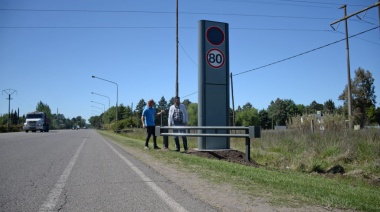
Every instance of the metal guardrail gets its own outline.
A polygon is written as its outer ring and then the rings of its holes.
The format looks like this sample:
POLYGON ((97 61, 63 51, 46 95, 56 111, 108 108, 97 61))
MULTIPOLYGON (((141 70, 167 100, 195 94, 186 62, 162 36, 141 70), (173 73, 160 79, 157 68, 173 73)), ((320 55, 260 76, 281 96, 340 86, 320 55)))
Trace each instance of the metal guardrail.
POLYGON ((246 151, 245 153, 246 155, 245 161, 250 161, 250 140, 254 138, 260 138, 261 134, 260 127, 256 126, 240 127, 218 126, 161 126, 156 126, 155 133, 156 136, 164 136, 164 147, 168 149, 168 136, 176 136, 199 137, 242 137, 246 139, 245 141, 246 151), (246 132, 243 134, 228 134, 224 133, 220 134, 217 132, 220 130, 243 130, 246 132), (169 133, 168 130, 198 130, 198 133, 169 133), (214 133, 210 133, 213 129, 214 133), (207 133, 203 132, 207 130, 207 133))

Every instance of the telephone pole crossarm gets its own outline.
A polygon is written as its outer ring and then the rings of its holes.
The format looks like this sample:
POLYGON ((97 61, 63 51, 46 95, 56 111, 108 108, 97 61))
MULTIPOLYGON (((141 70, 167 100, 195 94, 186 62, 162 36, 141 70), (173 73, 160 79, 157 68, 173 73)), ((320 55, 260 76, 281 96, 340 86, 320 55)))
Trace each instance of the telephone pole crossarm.
POLYGON ((378 6, 380 5, 380 1, 379 1, 373 5, 359 11, 350 15, 344 17, 336 21, 331 23, 330 26, 334 25, 344 20, 351 18, 351 17, 363 12, 378 6))

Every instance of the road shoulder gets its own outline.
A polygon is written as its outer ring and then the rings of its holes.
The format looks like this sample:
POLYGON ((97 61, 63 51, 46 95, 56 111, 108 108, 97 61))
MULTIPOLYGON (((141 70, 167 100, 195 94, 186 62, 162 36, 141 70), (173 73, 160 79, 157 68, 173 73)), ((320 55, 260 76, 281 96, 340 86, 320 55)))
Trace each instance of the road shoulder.
POLYGON ((113 143, 121 148, 128 153, 132 155, 156 171, 188 192, 195 197, 207 203, 221 211, 261 211, 266 212, 279 211, 283 212, 298 211, 317 211, 321 212, 330 211, 340 211, 342 210, 311 206, 304 206, 295 208, 276 206, 271 205, 265 197, 254 197, 246 195, 230 185, 226 184, 221 185, 210 182, 205 179, 201 178, 196 174, 176 166, 171 166, 153 158, 150 154, 144 154, 145 151, 134 148, 127 147, 118 142, 112 141, 113 143))

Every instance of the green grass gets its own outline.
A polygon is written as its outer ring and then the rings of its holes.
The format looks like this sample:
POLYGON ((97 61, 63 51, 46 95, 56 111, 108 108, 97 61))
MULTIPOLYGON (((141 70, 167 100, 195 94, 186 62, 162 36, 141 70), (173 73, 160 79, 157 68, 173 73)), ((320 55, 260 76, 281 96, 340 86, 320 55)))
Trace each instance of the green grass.
MULTIPOLYGON (((379 137, 377 131, 345 132, 328 134, 301 134, 294 132, 262 132, 262 138, 254 140, 251 151, 252 159, 267 167, 257 168, 216 160, 207 159, 191 155, 160 151, 148 151, 144 152, 167 164, 175 165, 179 168, 190 172, 194 172, 211 183, 219 184, 226 183, 235 187, 245 194, 253 197, 260 196, 268 198, 275 205, 298 207, 304 204, 364 211, 380 211, 380 184, 373 185, 371 180, 378 172, 380 166, 379 155, 375 152, 380 150, 379 145, 379 137), (320 170, 325 171, 327 167, 340 162, 347 170, 362 170, 359 175, 344 176, 340 175, 321 175, 310 171, 320 170)), ((100 130, 101 134, 124 145, 142 150, 144 143, 145 131, 137 130, 135 132, 124 135, 118 135, 100 130)), ((237 139, 231 139, 231 148, 244 151, 244 141, 237 139)), ((197 140, 189 138, 189 148, 196 148, 197 140)), ((162 137, 157 141, 162 145, 162 137)), ((173 145, 172 137, 169 143, 173 145)))

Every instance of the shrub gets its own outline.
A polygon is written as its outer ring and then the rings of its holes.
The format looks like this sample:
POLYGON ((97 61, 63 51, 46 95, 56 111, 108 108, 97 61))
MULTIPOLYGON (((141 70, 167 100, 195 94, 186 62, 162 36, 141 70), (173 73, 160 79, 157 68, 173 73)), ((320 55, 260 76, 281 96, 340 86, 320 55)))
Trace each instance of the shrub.
MULTIPOLYGON (((20 124, 18 125, 10 125, 9 130, 9 132, 18 132, 22 131, 22 126, 24 125, 20 124)), ((7 125, 0 125, 0 133, 3 133, 8 132, 8 128, 7 125)))
POLYGON ((0 125, 0 132, 3 133, 8 131, 7 128, 7 126, 5 125, 0 125))

